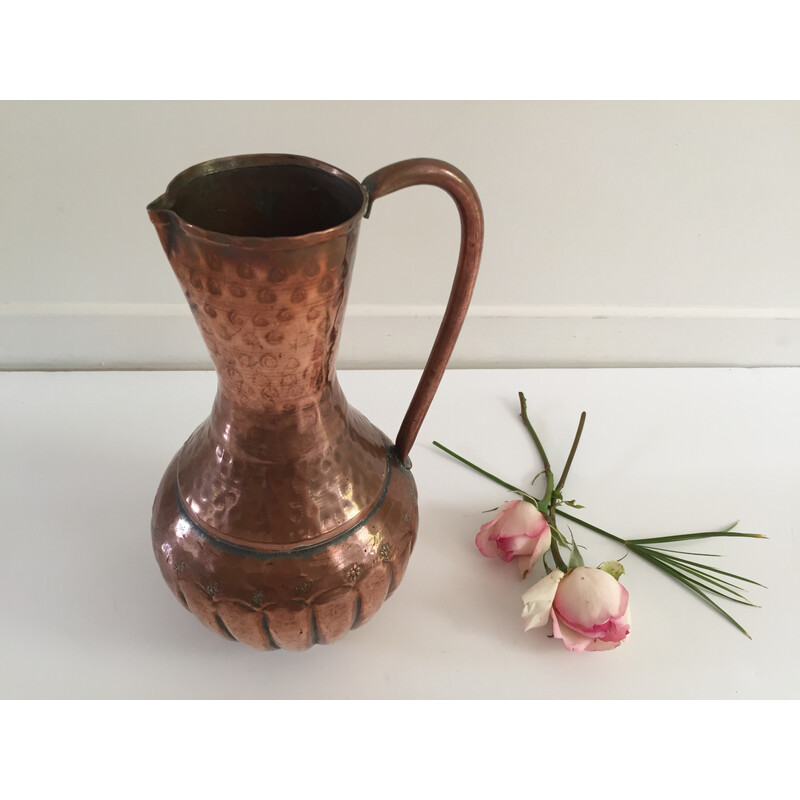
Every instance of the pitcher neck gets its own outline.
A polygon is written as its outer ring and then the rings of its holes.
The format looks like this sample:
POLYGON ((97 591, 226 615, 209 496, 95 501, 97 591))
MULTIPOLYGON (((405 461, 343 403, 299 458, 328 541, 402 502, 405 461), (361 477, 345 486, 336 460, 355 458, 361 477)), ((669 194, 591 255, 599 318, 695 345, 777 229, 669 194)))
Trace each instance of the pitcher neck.
POLYGON ((219 394, 226 404, 272 415, 319 403, 332 388, 335 378, 336 360, 346 304, 347 282, 342 280, 327 301, 308 305, 302 302, 268 311, 229 310, 226 321, 212 325, 195 314, 218 374, 219 394))
POLYGON ((357 226, 344 235, 313 245, 301 244, 280 251, 269 240, 248 242, 248 246, 218 243, 195 237, 183 226, 165 239, 170 261, 218 372, 221 394, 235 404, 260 412, 280 413, 318 400, 332 382, 357 240, 357 226))

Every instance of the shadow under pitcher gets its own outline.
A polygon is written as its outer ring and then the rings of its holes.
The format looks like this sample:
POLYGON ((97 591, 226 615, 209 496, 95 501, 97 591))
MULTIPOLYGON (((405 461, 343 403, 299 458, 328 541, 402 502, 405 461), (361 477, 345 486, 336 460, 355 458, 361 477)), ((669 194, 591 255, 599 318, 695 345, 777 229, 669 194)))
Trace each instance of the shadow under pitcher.
POLYGON ((468 178, 446 162, 422 158, 398 162, 373 173, 360 183, 342 170, 313 159, 291 155, 243 155, 203 162, 180 173, 147 209, 215 365, 219 384, 210 415, 192 434, 166 469, 154 502, 151 531, 154 550, 164 578, 180 602, 214 632, 259 649, 305 650, 316 643, 331 643, 372 617, 401 581, 416 537, 418 522, 417 494, 408 455, 441 379, 467 311, 479 265, 484 221, 478 196, 468 178), (461 217, 461 246, 456 275, 441 326, 395 444, 346 401, 336 376, 335 363, 361 218, 368 217, 375 199, 419 183, 439 186, 453 197, 461 217))

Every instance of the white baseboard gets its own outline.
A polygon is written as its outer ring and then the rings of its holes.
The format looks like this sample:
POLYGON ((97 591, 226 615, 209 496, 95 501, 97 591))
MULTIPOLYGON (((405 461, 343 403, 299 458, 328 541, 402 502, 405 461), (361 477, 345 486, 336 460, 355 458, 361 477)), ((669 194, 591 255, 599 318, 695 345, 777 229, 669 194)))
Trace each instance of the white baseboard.
MULTIPOLYGON (((454 368, 705 366, 753 367, 758 366, 800 366, 800 309, 704 308, 651 308, 580 306, 474 306, 470 311, 451 362, 454 368)), ((0 304, 0 370, 183 369, 211 368, 211 362, 187 306, 178 304, 0 304)), ((391 306, 351 305, 347 311, 338 363, 341 368, 419 368, 425 363, 444 308, 432 306, 391 306)))

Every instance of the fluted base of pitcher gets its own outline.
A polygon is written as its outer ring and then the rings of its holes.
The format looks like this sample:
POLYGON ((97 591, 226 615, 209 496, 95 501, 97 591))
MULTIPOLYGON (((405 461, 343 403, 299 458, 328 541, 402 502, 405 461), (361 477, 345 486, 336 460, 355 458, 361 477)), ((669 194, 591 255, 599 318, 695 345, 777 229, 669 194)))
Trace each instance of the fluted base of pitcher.
POLYGON ((152 532, 153 548, 164 578, 179 601, 214 633, 261 650, 304 650, 315 644, 333 644, 350 630, 369 620, 401 582, 415 541, 418 525, 415 482, 409 470, 397 460, 387 439, 388 477, 385 490, 367 516, 351 528, 338 532, 329 544, 286 552, 259 551, 217 540, 189 517, 176 490, 178 455, 169 465, 157 493, 153 511, 152 532))

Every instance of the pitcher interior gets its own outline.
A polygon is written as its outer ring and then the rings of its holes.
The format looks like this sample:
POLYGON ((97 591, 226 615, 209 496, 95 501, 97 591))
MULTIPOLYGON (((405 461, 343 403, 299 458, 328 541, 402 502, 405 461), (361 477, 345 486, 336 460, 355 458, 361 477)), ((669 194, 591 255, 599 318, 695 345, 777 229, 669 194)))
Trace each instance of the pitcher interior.
POLYGON ((363 198, 360 188, 337 176, 316 168, 292 164, 277 164, 223 170, 198 177, 178 189, 172 205, 175 212, 187 222, 206 230, 228 235, 265 238, 299 236, 336 227, 352 218, 361 209, 363 198))

